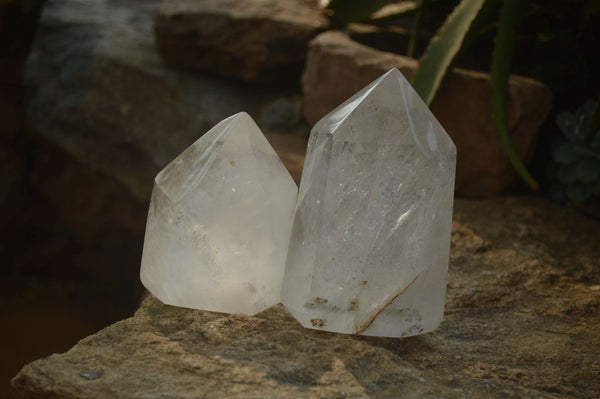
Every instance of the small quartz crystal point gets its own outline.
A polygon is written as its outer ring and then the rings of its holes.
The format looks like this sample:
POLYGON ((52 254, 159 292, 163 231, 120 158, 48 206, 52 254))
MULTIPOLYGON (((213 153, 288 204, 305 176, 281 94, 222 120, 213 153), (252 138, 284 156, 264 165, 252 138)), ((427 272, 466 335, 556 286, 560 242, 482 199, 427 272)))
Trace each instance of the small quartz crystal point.
POLYGON ((262 133, 248 114, 239 113, 222 121, 204 135, 168 165, 156 176, 148 215, 140 275, 143 285, 165 304, 212 311, 253 315, 279 302, 286 257, 298 187, 262 133))
POLYGON ((401 337, 421 334, 435 329, 443 318, 450 239, 456 156, 455 145, 412 87, 397 69, 392 69, 320 120, 311 131, 295 214, 282 293, 282 302, 298 321, 305 327, 335 332, 392 337, 401 337))

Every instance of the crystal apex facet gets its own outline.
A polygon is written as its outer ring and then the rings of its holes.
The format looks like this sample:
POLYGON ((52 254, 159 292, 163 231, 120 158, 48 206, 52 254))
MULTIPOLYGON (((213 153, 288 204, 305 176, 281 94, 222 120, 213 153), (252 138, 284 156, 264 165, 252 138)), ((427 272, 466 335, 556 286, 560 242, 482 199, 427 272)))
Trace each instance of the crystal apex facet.
POLYGON ((452 141, 411 86, 397 69, 393 69, 373 82, 319 121, 311 131, 295 215, 282 293, 283 303, 303 326, 336 332, 395 337, 420 334, 434 329, 442 319, 444 305, 448 262, 456 154, 456 149, 452 141))
POLYGON ((156 177, 148 216, 140 276, 145 287, 166 304, 221 312, 255 314, 279 302, 286 255, 297 192, 296 185, 272 148, 252 119, 245 113, 240 113, 223 120, 193 144, 162 170, 156 177))

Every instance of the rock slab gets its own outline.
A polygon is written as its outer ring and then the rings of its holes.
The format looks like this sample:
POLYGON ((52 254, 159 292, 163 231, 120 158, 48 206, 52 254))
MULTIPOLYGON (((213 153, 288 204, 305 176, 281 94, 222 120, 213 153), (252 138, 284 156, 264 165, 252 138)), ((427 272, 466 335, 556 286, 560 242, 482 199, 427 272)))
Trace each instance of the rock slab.
MULTIPOLYGON (((439 93, 431 108, 433 113, 455 142, 458 151, 456 185, 456 192, 462 195, 476 197, 496 195, 507 190, 517 182, 518 178, 500 145, 491 118, 490 87, 490 75, 456 68, 439 93)), ((311 125, 366 85, 390 69, 396 66, 410 81, 419 64, 415 59, 377 50, 357 43, 340 31, 329 31, 319 35, 311 42, 302 82, 305 99, 305 117, 311 125)), ((511 135, 518 154, 525 160, 531 155, 538 129, 550 111, 552 98, 549 88, 537 81, 527 78, 513 75, 510 80, 508 114, 511 135)))
POLYGON ((429 334, 402 339, 390 339, 337 334, 303 329, 280 304, 255 316, 227 315, 167 306, 152 297, 147 298, 133 317, 114 324, 81 341, 66 353, 53 355, 26 365, 12 381, 12 388, 19 398, 198 398, 460 398, 473 397, 596 398, 600 396, 600 280, 599 223, 584 219, 573 211, 536 198, 502 198, 482 201, 456 200, 446 311, 441 327, 429 334))
POLYGON ((327 20, 320 10, 315 0, 163 0, 156 13, 155 30, 156 41, 160 54, 168 65, 210 72, 226 76, 233 76, 249 82, 254 82, 293 86, 297 84, 302 70, 309 41, 328 26, 327 20))

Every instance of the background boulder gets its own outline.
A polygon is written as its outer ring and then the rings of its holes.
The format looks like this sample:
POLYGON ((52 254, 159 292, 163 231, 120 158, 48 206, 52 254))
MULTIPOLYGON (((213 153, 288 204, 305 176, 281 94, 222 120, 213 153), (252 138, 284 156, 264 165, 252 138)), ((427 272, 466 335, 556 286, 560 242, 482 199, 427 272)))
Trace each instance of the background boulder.
POLYGON ((274 85, 296 86, 298 82, 306 54, 308 42, 328 25, 328 21, 317 6, 317 0, 164 0, 157 10, 155 24, 156 42, 160 53, 167 64, 227 76, 232 76, 246 81, 274 85))

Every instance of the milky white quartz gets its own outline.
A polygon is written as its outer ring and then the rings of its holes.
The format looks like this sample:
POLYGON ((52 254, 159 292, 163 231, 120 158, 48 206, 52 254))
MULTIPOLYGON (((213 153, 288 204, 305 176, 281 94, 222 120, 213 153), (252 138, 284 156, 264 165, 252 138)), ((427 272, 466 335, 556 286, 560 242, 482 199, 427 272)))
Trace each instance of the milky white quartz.
POLYGON ((264 136, 248 114, 240 113, 223 120, 182 153, 156 176, 147 222, 140 276, 144 286, 165 304, 220 312, 254 314, 279 302, 286 256, 297 193, 297 186, 264 136))
POLYGON ((283 304, 303 326, 335 332, 394 337, 415 335, 434 330, 443 318, 450 239, 456 155, 455 145, 427 107, 397 69, 392 69, 319 121, 311 131, 292 232, 282 293, 283 304))

